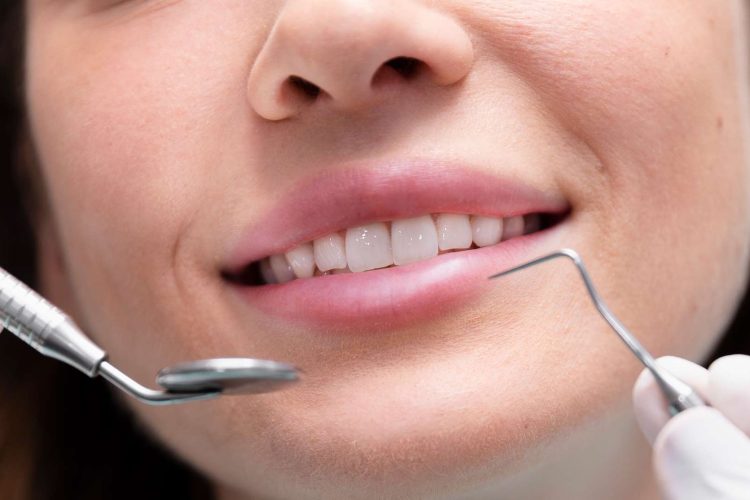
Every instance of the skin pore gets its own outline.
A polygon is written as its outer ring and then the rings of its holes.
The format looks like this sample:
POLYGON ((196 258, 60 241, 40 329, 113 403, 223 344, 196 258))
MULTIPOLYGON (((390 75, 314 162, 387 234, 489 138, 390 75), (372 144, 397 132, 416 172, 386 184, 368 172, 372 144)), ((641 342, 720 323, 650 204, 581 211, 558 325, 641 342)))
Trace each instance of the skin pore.
POLYGON ((646 441, 637 434, 627 401, 640 367, 594 314, 573 273, 552 264, 483 288, 472 300, 424 320, 338 332, 281 319, 237 299, 220 271, 239 233, 260 220, 300 182, 363 162, 424 158, 455 161, 487 174, 510 178, 566 200, 571 213, 543 243, 547 251, 566 246, 579 250, 611 307, 655 355, 668 353, 698 360, 707 354, 729 320, 745 285, 748 257, 747 81, 743 1, 449 0, 27 0, 26 86, 30 128, 50 209, 37 228, 44 293, 74 317, 124 371, 147 383, 160 367, 184 360, 226 356, 245 356, 288 361, 305 369, 303 382, 283 392, 158 409, 123 400, 163 444, 216 482, 219 498, 654 498, 646 441), (417 54, 426 69, 409 79, 387 71, 377 86, 365 78, 386 62, 377 46, 417 54), (327 92, 315 100, 290 92, 277 100, 278 77, 298 74, 327 92))

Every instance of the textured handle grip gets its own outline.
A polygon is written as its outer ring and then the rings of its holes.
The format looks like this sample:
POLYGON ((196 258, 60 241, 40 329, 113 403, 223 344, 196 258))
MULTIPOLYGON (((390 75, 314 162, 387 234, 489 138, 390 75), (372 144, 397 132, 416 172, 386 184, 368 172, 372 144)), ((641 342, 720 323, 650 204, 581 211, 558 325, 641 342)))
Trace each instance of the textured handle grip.
POLYGON ((65 314, 17 279, 0 267, 0 324, 43 354, 60 360, 77 368, 90 376, 95 376, 100 362, 106 358, 106 353, 88 339, 65 314))
POLYGON ((66 318, 64 314, 24 284, 5 271, 0 268, 0 321, 4 327, 39 351, 44 346, 47 334, 59 326, 66 318))

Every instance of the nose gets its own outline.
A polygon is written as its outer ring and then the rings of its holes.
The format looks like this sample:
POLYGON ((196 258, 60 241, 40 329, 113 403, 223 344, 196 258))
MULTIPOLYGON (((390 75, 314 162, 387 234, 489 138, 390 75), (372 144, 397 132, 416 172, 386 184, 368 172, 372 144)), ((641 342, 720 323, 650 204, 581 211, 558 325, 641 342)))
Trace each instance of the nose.
POLYGON ((282 120, 293 116, 314 105, 326 105, 345 111, 356 111, 368 108, 405 85, 426 85, 449 86, 463 79, 470 71, 474 58, 472 43, 466 31, 451 16, 410 0, 290 0, 285 4, 252 66, 248 80, 248 100, 254 111, 267 120, 282 120))

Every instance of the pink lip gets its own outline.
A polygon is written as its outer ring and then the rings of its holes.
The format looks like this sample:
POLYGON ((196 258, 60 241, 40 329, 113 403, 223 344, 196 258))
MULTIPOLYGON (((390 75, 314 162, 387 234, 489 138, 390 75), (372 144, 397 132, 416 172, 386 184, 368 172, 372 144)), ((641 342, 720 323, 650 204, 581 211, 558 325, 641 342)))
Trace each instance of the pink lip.
MULTIPOLYGON (((409 160, 405 162, 358 166, 331 172, 298 185, 258 223, 243 232, 226 261, 225 271, 236 272, 251 262, 267 256, 282 253, 299 244, 338 230, 377 220, 390 220, 433 213, 459 213, 493 215, 503 217, 533 213, 566 213, 570 207, 561 195, 545 192, 514 180, 500 178, 483 172, 440 161, 409 160)), ((505 241, 491 247, 443 254, 419 263, 359 273, 341 274, 294 280, 288 283, 259 286, 231 285, 249 306, 271 316, 294 322, 343 330, 402 325, 434 316, 468 301, 488 285, 487 276, 520 261, 525 256, 532 257, 533 252, 556 227, 505 241)))

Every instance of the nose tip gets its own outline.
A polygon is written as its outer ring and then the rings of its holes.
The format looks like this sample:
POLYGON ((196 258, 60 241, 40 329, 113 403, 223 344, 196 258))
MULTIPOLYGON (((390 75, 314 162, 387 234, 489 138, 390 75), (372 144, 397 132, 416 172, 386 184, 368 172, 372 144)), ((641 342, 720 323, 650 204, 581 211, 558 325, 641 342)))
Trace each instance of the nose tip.
POLYGON ((248 100, 254 111, 267 120, 282 120, 293 116, 318 103, 344 111, 362 110, 380 101, 393 86, 430 82, 434 85, 447 86, 462 80, 472 68, 474 57, 472 43, 467 33, 454 19, 430 7, 409 2, 386 0, 293 0, 284 6, 252 67, 248 80, 248 100))

